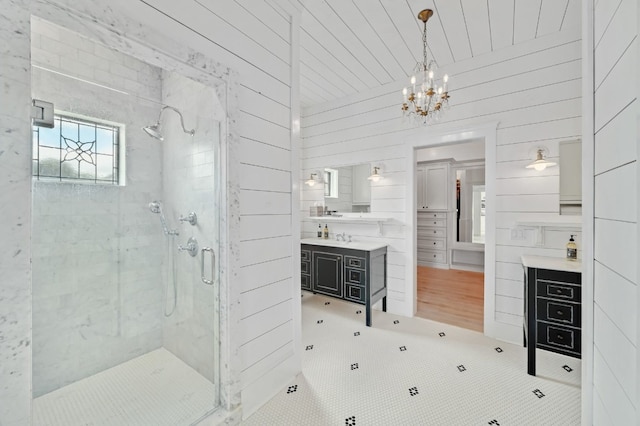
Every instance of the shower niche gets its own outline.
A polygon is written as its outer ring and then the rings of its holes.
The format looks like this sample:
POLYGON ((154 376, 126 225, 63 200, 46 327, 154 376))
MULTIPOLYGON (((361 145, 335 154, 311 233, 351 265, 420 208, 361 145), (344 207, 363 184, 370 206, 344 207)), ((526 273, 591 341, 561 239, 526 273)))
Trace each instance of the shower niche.
POLYGON ((32 17, 32 98, 53 102, 58 123, 53 129, 33 128, 32 245, 33 295, 33 424, 59 425, 101 423, 105 418, 95 418, 97 405, 121 417, 114 417, 111 424, 190 425, 214 411, 220 400, 220 272, 209 266, 220 253, 221 187, 221 150, 226 110, 219 98, 220 88, 178 71, 152 55, 124 53, 96 41, 105 30, 96 28, 96 39, 70 30, 62 12, 47 15, 58 23, 32 17), (108 144, 101 122, 118 126, 108 144), (188 253, 188 241, 197 241, 197 248, 188 253), (206 277, 201 276, 206 261, 206 277), (63 410, 64 403, 74 409, 63 410))

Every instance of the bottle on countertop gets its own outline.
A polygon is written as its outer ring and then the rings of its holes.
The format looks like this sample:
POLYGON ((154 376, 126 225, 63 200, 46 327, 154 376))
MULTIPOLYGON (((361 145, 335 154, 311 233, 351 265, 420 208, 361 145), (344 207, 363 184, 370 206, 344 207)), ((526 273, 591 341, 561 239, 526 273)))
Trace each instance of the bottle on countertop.
POLYGON ((567 260, 569 260, 573 261, 577 260, 577 246, 574 239, 574 235, 571 235, 569 241, 566 246, 566 254, 567 260))
POLYGON ((327 224, 325 224, 325 226, 323 230, 323 237, 324 239, 328 239, 329 237, 329 232, 327 224))
POLYGON ((318 238, 322 238, 323 234, 322 228, 320 223, 318 226, 317 237, 318 238))

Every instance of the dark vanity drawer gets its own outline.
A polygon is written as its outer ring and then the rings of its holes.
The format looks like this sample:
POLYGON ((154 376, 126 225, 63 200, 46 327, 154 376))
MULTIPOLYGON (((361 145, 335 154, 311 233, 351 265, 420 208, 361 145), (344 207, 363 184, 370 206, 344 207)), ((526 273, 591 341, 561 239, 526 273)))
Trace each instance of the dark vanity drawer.
POLYGON ((345 255, 345 266, 348 268, 355 268, 364 269, 365 267, 365 260, 364 258, 356 257, 345 255))
POLYGON ((311 272, 310 269, 310 262, 306 261, 302 261, 301 264, 301 273, 304 274, 309 274, 309 276, 311 272))
POLYGON ((308 250, 301 250, 301 261, 310 261, 311 259, 310 251, 308 250))
POLYGON ((581 302, 581 287, 578 285, 574 285, 563 283, 538 280, 537 283, 537 296, 550 298, 558 300, 572 301, 577 303, 581 302))
POLYGON ((366 272, 363 270, 348 268, 346 268, 345 278, 345 282, 349 284, 364 286, 366 282, 366 272))
POLYGON ((537 323, 538 346, 546 346, 555 351, 564 354, 579 357, 581 350, 581 333, 579 329, 575 329, 542 322, 537 323))
POLYGON ((365 303, 365 291, 364 287, 351 285, 349 284, 345 284, 345 299, 356 302, 361 303, 365 303))
POLYGON ((581 325, 581 306, 578 304, 566 303, 550 299, 538 298, 537 301, 537 320, 542 321, 547 321, 562 324, 579 328, 581 325))
POLYGON ((538 280, 543 280, 560 282, 564 283, 581 284, 581 274, 578 272, 573 272, 553 270, 543 269, 537 269, 537 274, 536 276, 538 280))
POLYGON ((301 287, 302 289, 311 291, 311 279, 310 275, 306 275, 302 274, 301 277, 301 287))

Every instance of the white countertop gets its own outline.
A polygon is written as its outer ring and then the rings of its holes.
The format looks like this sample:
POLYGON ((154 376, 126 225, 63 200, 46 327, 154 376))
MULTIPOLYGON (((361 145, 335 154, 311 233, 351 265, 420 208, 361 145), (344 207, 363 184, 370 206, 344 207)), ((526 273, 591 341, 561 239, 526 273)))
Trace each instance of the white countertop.
POLYGON ((328 239, 314 238, 308 238, 306 239, 301 239, 301 244, 305 244, 314 245, 335 247, 349 249, 368 251, 371 251, 382 248, 388 245, 384 243, 374 242, 345 242, 328 239))
POLYGON ((559 257, 551 257, 527 255, 522 255, 521 260, 524 267, 538 268, 543 269, 555 270, 573 272, 581 272, 582 268, 582 264, 580 260, 572 261, 559 257))

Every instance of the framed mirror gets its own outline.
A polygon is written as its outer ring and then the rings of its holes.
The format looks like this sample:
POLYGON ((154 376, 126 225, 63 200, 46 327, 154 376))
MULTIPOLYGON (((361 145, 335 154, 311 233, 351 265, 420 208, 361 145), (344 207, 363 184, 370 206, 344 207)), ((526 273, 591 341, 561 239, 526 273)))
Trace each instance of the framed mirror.
POLYGON ((371 186, 368 178, 371 173, 371 167, 369 163, 365 163, 350 166, 334 167, 327 167, 323 169, 324 198, 325 210, 336 212, 369 212, 371 201, 371 186))
POLYGON ((455 241, 461 243, 469 243, 484 244, 485 238, 485 214, 486 204, 485 181, 485 169, 484 164, 478 163, 459 164, 452 168, 455 176, 455 208, 454 212, 455 228, 455 241))

